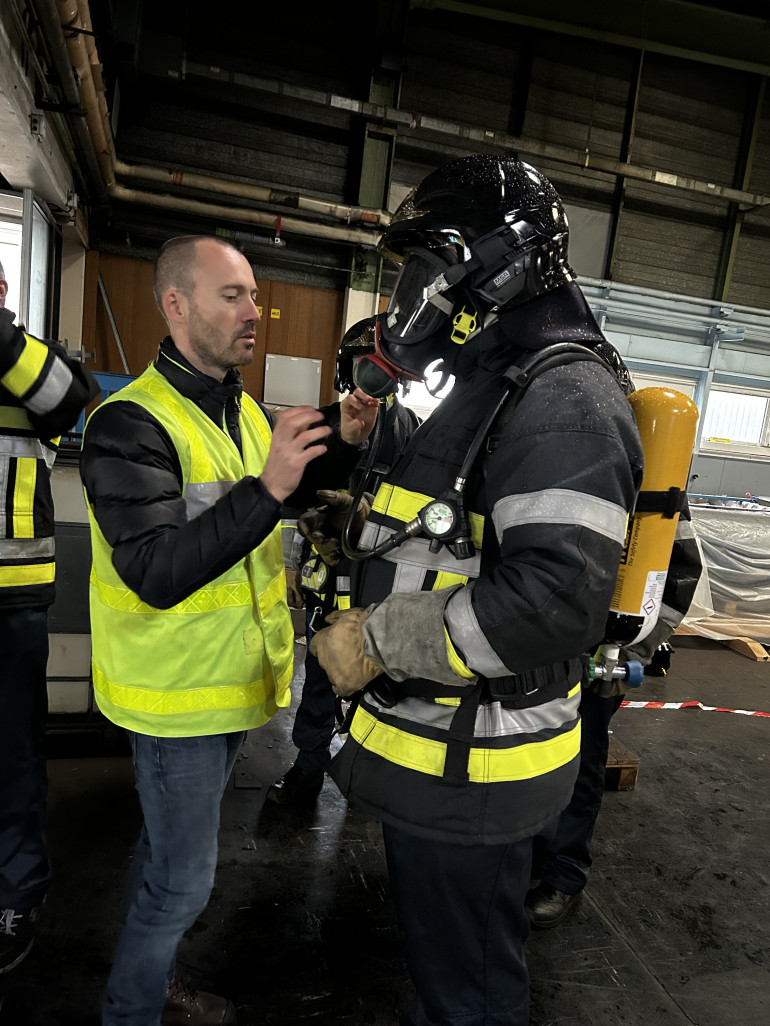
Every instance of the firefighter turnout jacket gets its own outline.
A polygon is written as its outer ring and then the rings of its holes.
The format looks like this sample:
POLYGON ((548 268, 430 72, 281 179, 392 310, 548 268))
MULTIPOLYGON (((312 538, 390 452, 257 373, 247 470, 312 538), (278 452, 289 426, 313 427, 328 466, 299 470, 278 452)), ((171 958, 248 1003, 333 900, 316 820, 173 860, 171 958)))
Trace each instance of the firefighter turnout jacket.
MULTIPOLYGON (((331 762, 330 773, 346 795, 373 815, 406 832, 432 839, 460 843, 509 843, 537 832, 566 806, 572 793, 579 759, 579 705, 583 656, 602 641, 624 540, 627 517, 642 481, 643 457, 631 407, 608 366, 584 360, 545 371, 502 413, 469 477, 464 499, 476 554, 457 560, 446 546, 432 553, 428 537, 414 537, 382 556, 355 565, 352 604, 370 609, 364 628, 368 651, 387 672, 363 692, 344 746, 331 762)), ((430 501, 452 486, 483 417, 501 392, 502 373, 526 351, 565 341, 608 347, 577 287, 567 286, 520 307, 465 344, 452 368, 457 380, 451 393, 412 437, 398 463, 378 490, 358 547, 370 550, 402 528, 430 501)))
MULTIPOLYGON (((154 366, 95 410, 86 427, 81 465, 92 528, 93 562, 91 589, 94 688, 98 704, 107 717, 132 731, 159 736, 199 736, 247 729, 262 724, 290 700, 293 643, 281 549, 279 502, 264 488, 259 476, 267 459, 274 415, 243 393, 240 373, 233 368, 221 383, 197 371, 166 338, 154 366)), ((311 462, 302 482, 311 496, 335 467, 344 482, 359 456, 359 449, 331 435, 324 455, 311 462)))
POLYGON ((64 348, 56 342, 39 340, 13 324, 14 314, 9 310, 0 310, 0 609, 45 609, 54 601, 55 591, 54 513, 50 477, 61 434, 72 428, 83 408, 99 390, 89 371, 78 361, 70 358, 64 348))

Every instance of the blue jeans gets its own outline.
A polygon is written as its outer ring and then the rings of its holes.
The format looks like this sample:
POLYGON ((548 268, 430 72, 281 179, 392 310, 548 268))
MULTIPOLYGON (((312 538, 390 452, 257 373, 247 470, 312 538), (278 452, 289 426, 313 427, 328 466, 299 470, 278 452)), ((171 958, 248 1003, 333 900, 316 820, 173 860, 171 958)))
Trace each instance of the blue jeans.
POLYGON ((126 914, 107 987, 103 1011, 103 1026, 159 1026, 168 984, 173 975, 177 948, 182 936, 206 906, 213 886, 217 859, 221 798, 246 733, 240 732, 188 738, 164 738, 129 732, 144 822, 130 870, 125 900, 126 914))

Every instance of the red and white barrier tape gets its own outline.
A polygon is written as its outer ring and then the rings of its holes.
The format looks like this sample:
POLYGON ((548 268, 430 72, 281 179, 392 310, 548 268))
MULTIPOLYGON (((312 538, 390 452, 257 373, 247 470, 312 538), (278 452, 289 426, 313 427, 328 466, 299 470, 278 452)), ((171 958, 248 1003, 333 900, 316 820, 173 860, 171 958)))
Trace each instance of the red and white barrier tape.
POLYGON ((712 711, 741 714, 741 715, 770 718, 770 713, 762 711, 752 711, 708 706, 698 701, 690 701, 678 703, 647 701, 623 701, 620 708, 679 709, 699 708, 703 711, 712 711))

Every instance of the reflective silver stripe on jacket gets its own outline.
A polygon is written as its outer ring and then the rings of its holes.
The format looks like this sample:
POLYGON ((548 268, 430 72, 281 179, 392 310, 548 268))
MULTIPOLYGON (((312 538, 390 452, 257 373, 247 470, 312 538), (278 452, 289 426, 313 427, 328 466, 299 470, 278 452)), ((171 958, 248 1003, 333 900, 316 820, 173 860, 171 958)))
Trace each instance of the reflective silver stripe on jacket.
POLYGON ((53 537, 47 537, 38 539, 12 539, 0 538, 0 560, 11 560, 15 561, 27 559, 53 558, 55 551, 55 541, 53 537))
MULTIPOLYGON (((572 723, 577 717, 580 699, 579 689, 571 698, 560 698, 526 709, 507 709, 497 701, 479 706, 475 717, 474 736, 487 738, 534 734, 544 731, 557 731, 572 723)), ((412 724, 417 723, 429 728, 448 730, 458 706, 439 704, 412 697, 404 699, 391 708, 379 703, 374 693, 366 693, 366 704, 387 715, 389 720, 395 718, 412 724)))
POLYGON ((41 386, 32 396, 24 400, 24 404, 33 414, 41 415, 49 412, 57 407, 66 394, 72 384, 73 376, 68 366, 60 358, 55 358, 49 369, 41 386))
POLYGON ((198 516, 207 509, 211 507, 222 497, 230 491, 236 482, 232 481, 216 481, 200 483, 189 483, 185 485, 184 496, 186 504, 187 519, 191 520, 198 516))
MULTIPOLYGON (((395 549, 382 556, 383 560, 393 563, 397 566, 392 591, 408 592, 421 590, 427 573, 431 571, 457 574, 476 579, 480 572, 480 553, 466 560, 456 560, 445 546, 435 553, 429 551, 430 540, 425 538, 411 538, 395 549)), ((368 522, 364 525, 359 545, 360 549, 370 550, 393 536, 397 531, 385 525, 375 525, 368 522)))
POLYGON ((501 660, 489 643, 481 629, 472 606, 472 583, 457 590, 450 598, 444 610, 444 618, 452 643, 463 652, 466 665, 475 673, 491 678, 509 675, 513 673, 501 660))
POLYGON ((533 524, 562 524, 568 526, 576 525, 595 531, 622 545, 625 539, 627 516, 626 510, 613 502, 582 492, 559 488, 505 497, 495 504, 492 516, 499 541, 508 528, 533 524))
POLYGON ((54 463, 56 456, 56 451, 45 446, 39 439, 32 437, 4 435, 0 435, 0 461, 7 457, 44 459, 49 469, 54 463))

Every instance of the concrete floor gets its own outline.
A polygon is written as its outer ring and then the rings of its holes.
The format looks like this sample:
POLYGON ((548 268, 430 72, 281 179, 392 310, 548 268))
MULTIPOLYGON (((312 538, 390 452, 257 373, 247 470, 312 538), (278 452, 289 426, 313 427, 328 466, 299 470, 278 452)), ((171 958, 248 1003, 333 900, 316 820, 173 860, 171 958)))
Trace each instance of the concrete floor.
MULTIPOLYGON (((621 709, 613 721, 616 736, 640 757, 636 790, 607 793, 594 840, 594 876, 572 914, 559 929, 532 934, 527 948, 532 982, 532 1026, 766 1026, 770 1019, 770 820, 768 816, 770 719, 696 710, 621 709)), ((249 737, 224 802, 218 882, 208 909, 182 943, 179 963, 209 989, 231 995, 239 1006, 239 1025, 286 1024, 396 1026, 398 1009, 411 993, 392 910, 378 824, 351 810, 328 779, 315 808, 294 812, 263 803, 266 787, 293 759, 288 711, 249 737)), ((55 875, 34 949, 24 964, 0 984, 1 1026, 98 1026, 100 997, 120 923, 121 890, 139 820, 129 757, 100 754, 83 738, 52 748, 49 831, 55 875)), ((770 663, 756 663, 712 641, 676 637, 671 671, 665 679, 648 679, 639 698, 674 702, 697 699, 705 704, 770 712, 770 663)))

